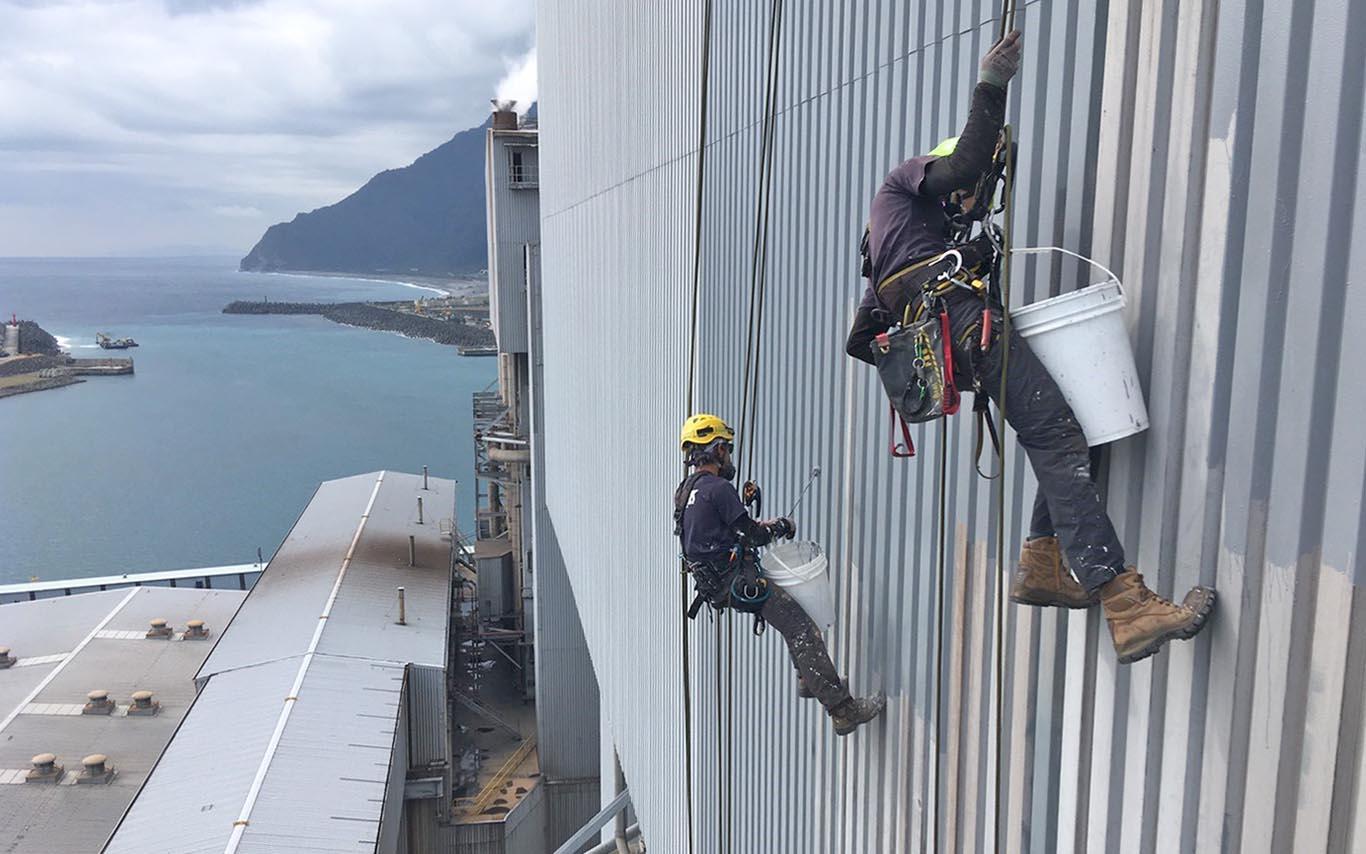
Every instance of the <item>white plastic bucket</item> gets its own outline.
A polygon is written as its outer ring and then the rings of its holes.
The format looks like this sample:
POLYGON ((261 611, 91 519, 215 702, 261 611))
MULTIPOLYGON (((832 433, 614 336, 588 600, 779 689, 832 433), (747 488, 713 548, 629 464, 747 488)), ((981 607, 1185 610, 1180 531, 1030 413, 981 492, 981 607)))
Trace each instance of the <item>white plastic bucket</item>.
POLYGON ((1108 269, 1081 255, 1055 247, 1013 249, 1019 253, 1057 252, 1078 258, 1107 273, 1108 280, 1011 311, 1011 322, 1055 380, 1079 422, 1091 447, 1146 431, 1150 423, 1123 315, 1125 300, 1120 281, 1108 269))
POLYGON ((823 629, 833 625, 835 614, 834 594, 827 571, 828 562, 820 546, 812 542, 794 541, 771 545, 762 553, 761 564, 765 575, 770 582, 784 589, 806 612, 815 623, 823 629))

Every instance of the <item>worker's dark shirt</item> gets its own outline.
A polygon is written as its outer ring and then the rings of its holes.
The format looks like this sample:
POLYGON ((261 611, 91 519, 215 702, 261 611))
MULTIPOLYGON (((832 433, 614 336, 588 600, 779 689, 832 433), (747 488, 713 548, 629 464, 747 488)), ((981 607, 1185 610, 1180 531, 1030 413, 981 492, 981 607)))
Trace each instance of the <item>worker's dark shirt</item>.
POLYGON ((692 491, 685 501, 682 523, 683 531, 681 540, 685 556, 691 561, 710 562, 727 559, 730 551, 739 542, 734 524, 748 514, 734 485, 714 474, 704 473, 694 482, 692 491))
POLYGON ((869 220, 869 257, 872 268, 868 286, 864 290, 846 345, 847 354, 872 364, 870 345, 875 336, 891 326, 878 307, 873 285, 908 265, 939 254, 948 249, 950 221, 944 209, 944 197, 953 190, 973 188, 981 174, 991 165, 992 156, 1004 119, 1006 91, 989 83, 979 83, 974 89, 970 115, 953 153, 944 158, 927 155, 909 158, 890 172, 872 201, 869 220))
POLYGON ((872 266, 872 274, 859 307, 876 307, 872 283, 881 281, 889 275, 922 259, 944 252, 948 247, 950 221, 944 210, 942 197, 921 195, 921 187, 927 164, 939 158, 931 155, 923 155, 907 160, 890 172, 872 201, 869 220, 869 255, 872 266))

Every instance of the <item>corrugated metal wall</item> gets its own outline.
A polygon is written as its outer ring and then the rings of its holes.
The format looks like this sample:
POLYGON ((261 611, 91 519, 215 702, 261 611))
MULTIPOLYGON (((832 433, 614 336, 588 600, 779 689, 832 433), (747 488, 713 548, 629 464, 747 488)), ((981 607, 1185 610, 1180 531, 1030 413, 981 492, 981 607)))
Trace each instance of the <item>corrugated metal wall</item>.
MULTIPOLYGON (((1365 268, 1359 200, 1366 3, 1114 3, 1021 2, 1028 51, 1009 109, 1022 143, 1013 226, 1017 245, 1066 245, 1121 271, 1131 303, 1127 315, 1154 427, 1112 448, 1105 471, 1110 509, 1125 545, 1157 590, 1178 596, 1196 581, 1217 585, 1222 603, 1208 632, 1141 665, 1117 667, 1101 616, 1007 606, 1001 848, 1013 851, 1352 851, 1366 846, 1362 745, 1366 681, 1366 596, 1360 591, 1366 446, 1354 428, 1366 413, 1366 390, 1351 378, 1348 344, 1366 329, 1366 299, 1346 283, 1365 268)), ((891 697, 885 724, 839 741, 814 707, 796 701, 791 670, 777 637, 752 640, 743 624, 693 624, 695 850, 849 852, 992 849, 996 820, 993 602, 997 592, 992 484, 973 475, 969 418, 918 431, 919 459, 908 464, 888 458, 884 402, 870 370, 844 356, 841 345, 858 291, 856 247, 869 200, 889 167, 959 130, 997 6, 988 3, 788 2, 782 43, 767 292, 755 432, 740 447, 777 513, 790 505, 814 465, 823 470, 798 519, 829 551, 841 610, 831 647, 859 691, 881 686, 891 697), (948 445, 946 649, 935 662, 939 443, 948 445), (724 827, 713 804, 728 783, 749 804, 724 827), (943 740, 936 742, 935 674, 943 673, 943 740)), ((549 505, 581 611, 608 719, 648 842, 664 851, 687 851, 677 553, 668 522, 687 372, 702 4, 545 3, 539 17, 549 505)), ((716 3, 705 192, 697 406, 739 419, 770 3, 716 3)), ((1012 443, 1005 486, 1007 552, 1016 550, 1034 481, 1012 443)), ((1017 264, 1014 306, 1077 286, 1071 269, 1017 264)))
POLYGON ((527 334, 526 272, 524 264, 524 246, 538 239, 539 195, 534 183, 514 182, 509 161, 509 148, 523 149, 535 156, 536 134, 529 132, 508 132, 488 131, 486 151, 486 188, 490 319, 500 350, 506 353, 525 353, 528 347, 527 334))
POLYGON ((376 854, 397 854, 400 847, 400 836, 404 831, 405 792, 408 772, 410 765, 409 737, 412 730, 409 718, 414 705, 412 695, 414 666, 409 665, 402 674, 403 685, 398 695, 398 705, 383 798, 383 809, 381 813, 375 849, 376 854))

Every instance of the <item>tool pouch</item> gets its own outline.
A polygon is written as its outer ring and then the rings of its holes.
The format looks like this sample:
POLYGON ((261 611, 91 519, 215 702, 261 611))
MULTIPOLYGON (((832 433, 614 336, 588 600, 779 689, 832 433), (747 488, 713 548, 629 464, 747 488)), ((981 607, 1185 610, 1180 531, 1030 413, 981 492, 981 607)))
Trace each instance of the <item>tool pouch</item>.
POLYGON ((954 381, 948 314, 945 309, 925 311, 921 319, 877 336, 871 344, 872 355, 882 383, 894 409, 906 422, 915 423, 928 421, 957 412, 959 405, 959 394, 954 381))

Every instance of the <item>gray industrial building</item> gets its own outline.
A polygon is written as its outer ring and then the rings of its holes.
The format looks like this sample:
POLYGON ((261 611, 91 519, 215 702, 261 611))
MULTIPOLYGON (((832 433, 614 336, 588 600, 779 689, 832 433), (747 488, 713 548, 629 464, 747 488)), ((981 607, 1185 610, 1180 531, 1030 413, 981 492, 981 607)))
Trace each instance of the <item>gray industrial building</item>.
POLYGON ((246 594, 240 591, 143 587, 0 605, 0 646, 7 648, 0 660, 0 849, 10 854, 93 854, 100 851, 111 831, 127 809, 195 700, 194 676, 246 594), (83 760, 103 756, 103 774, 92 777, 83 760), (191 620, 202 621, 203 639, 184 637, 191 620), (51 755, 51 774, 35 773, 43 754, 51 755), (153 631, 152 620, 164 621, 165 631, 153 631))
POLYGON ((451 597, 451 539, 455 486, 451 480, 385 471, 327 481, 320 487, 190 683, 199 689, 191 708, 102 851, 176 854, 300 850, 387 852, 426 851, 449 818, 451 759, 445 679, 451 597))
MULTIPOLYGON (((665 852, 1122 851, 1359 851, 1366 847, 1366 597, 1362 564, 1365 386, 1351 377, 1350 342, 1366 335, 1366 300, 1347 285, 1366 271, 1360 211, 1366 4, 1352 2, 1016 3, 1027 54, 1007 109, 1021 146, 1012 224, 1016 246, 1066 246, 1118 271, 1152 428, 1108 450, 1107 503, 1128 551, 1160 593, 1177 596, 1195 582, 1217 586, 1221 599, 1209 630, 1134 666, 1117 666, 1101 613, 1004 606, 1004 633, 993 628, 1004 577, 994 558, 1003 538, 1008 573, 1026 522, 1034 481, 1022 453, 1009 441, 1003 481, 976 477, 970 415, 915 429, 916 460, 889 457, 886 402, 872 370, 844 355, 843 341, 861 289, 857 248, 871 198, 889 168, 960 130, 999 6, 980 2, 782 2, 763 319, 753 435, 741 436, 741 472, 752 466, 776 513, 794 501, 813 467, 822 471, 797 514, 803 534, 824 544, 839 595, 832 653, 857 690, 885 689, 886 717, 848 739, 837 739, 819 709, 798 699, 782 642, 733 619, 694 622, 685 638, 668 500, 681 472, 676 437, 687 403, 739 420, 756 232, 771 4, 747 0, 652 2, 539 3, 541 257, 545 440, 540 479, 601 692, 604 750, 618 750, 648 845, 665 852), (702 266, 695 329, 691 273, 696 245, 702 266), (691 731, 682 687, 691 675, 691 731), (992 510, 1004 489, 1004 526, 992 510)), ((1086 283, 1068 268, 1019 261, 1010 281, 1015 308, 1086 283)))
POLYGON ((496 743, 482 752, 482 770, 469 785, 470 797, 456 799, 456 849, 471 854, 535 854, 556 849, 598 811, 602 779, 597 686, 552 521, 546 511, 540 473, 545 470, 541 301, 538 131, 530 115, 517 116, 514 103, 497 103, 487 136, 486 181, 491 321, 497 340, 499 375, 497 389, 474 395, 476 475, 478 479, 477 536, 473 551, 477 596, 471 620, 456 624, 456 641, 461 648, 496 649, 500 655, 486 653, 485 677, 455 690, 476 745, 480 723, 500 727, 516 740, 503 740, 504 772, 492 773, 502 758, 496 743), (523 786, 503 786, 504 779, 534 772, 535 778, 523 786))

